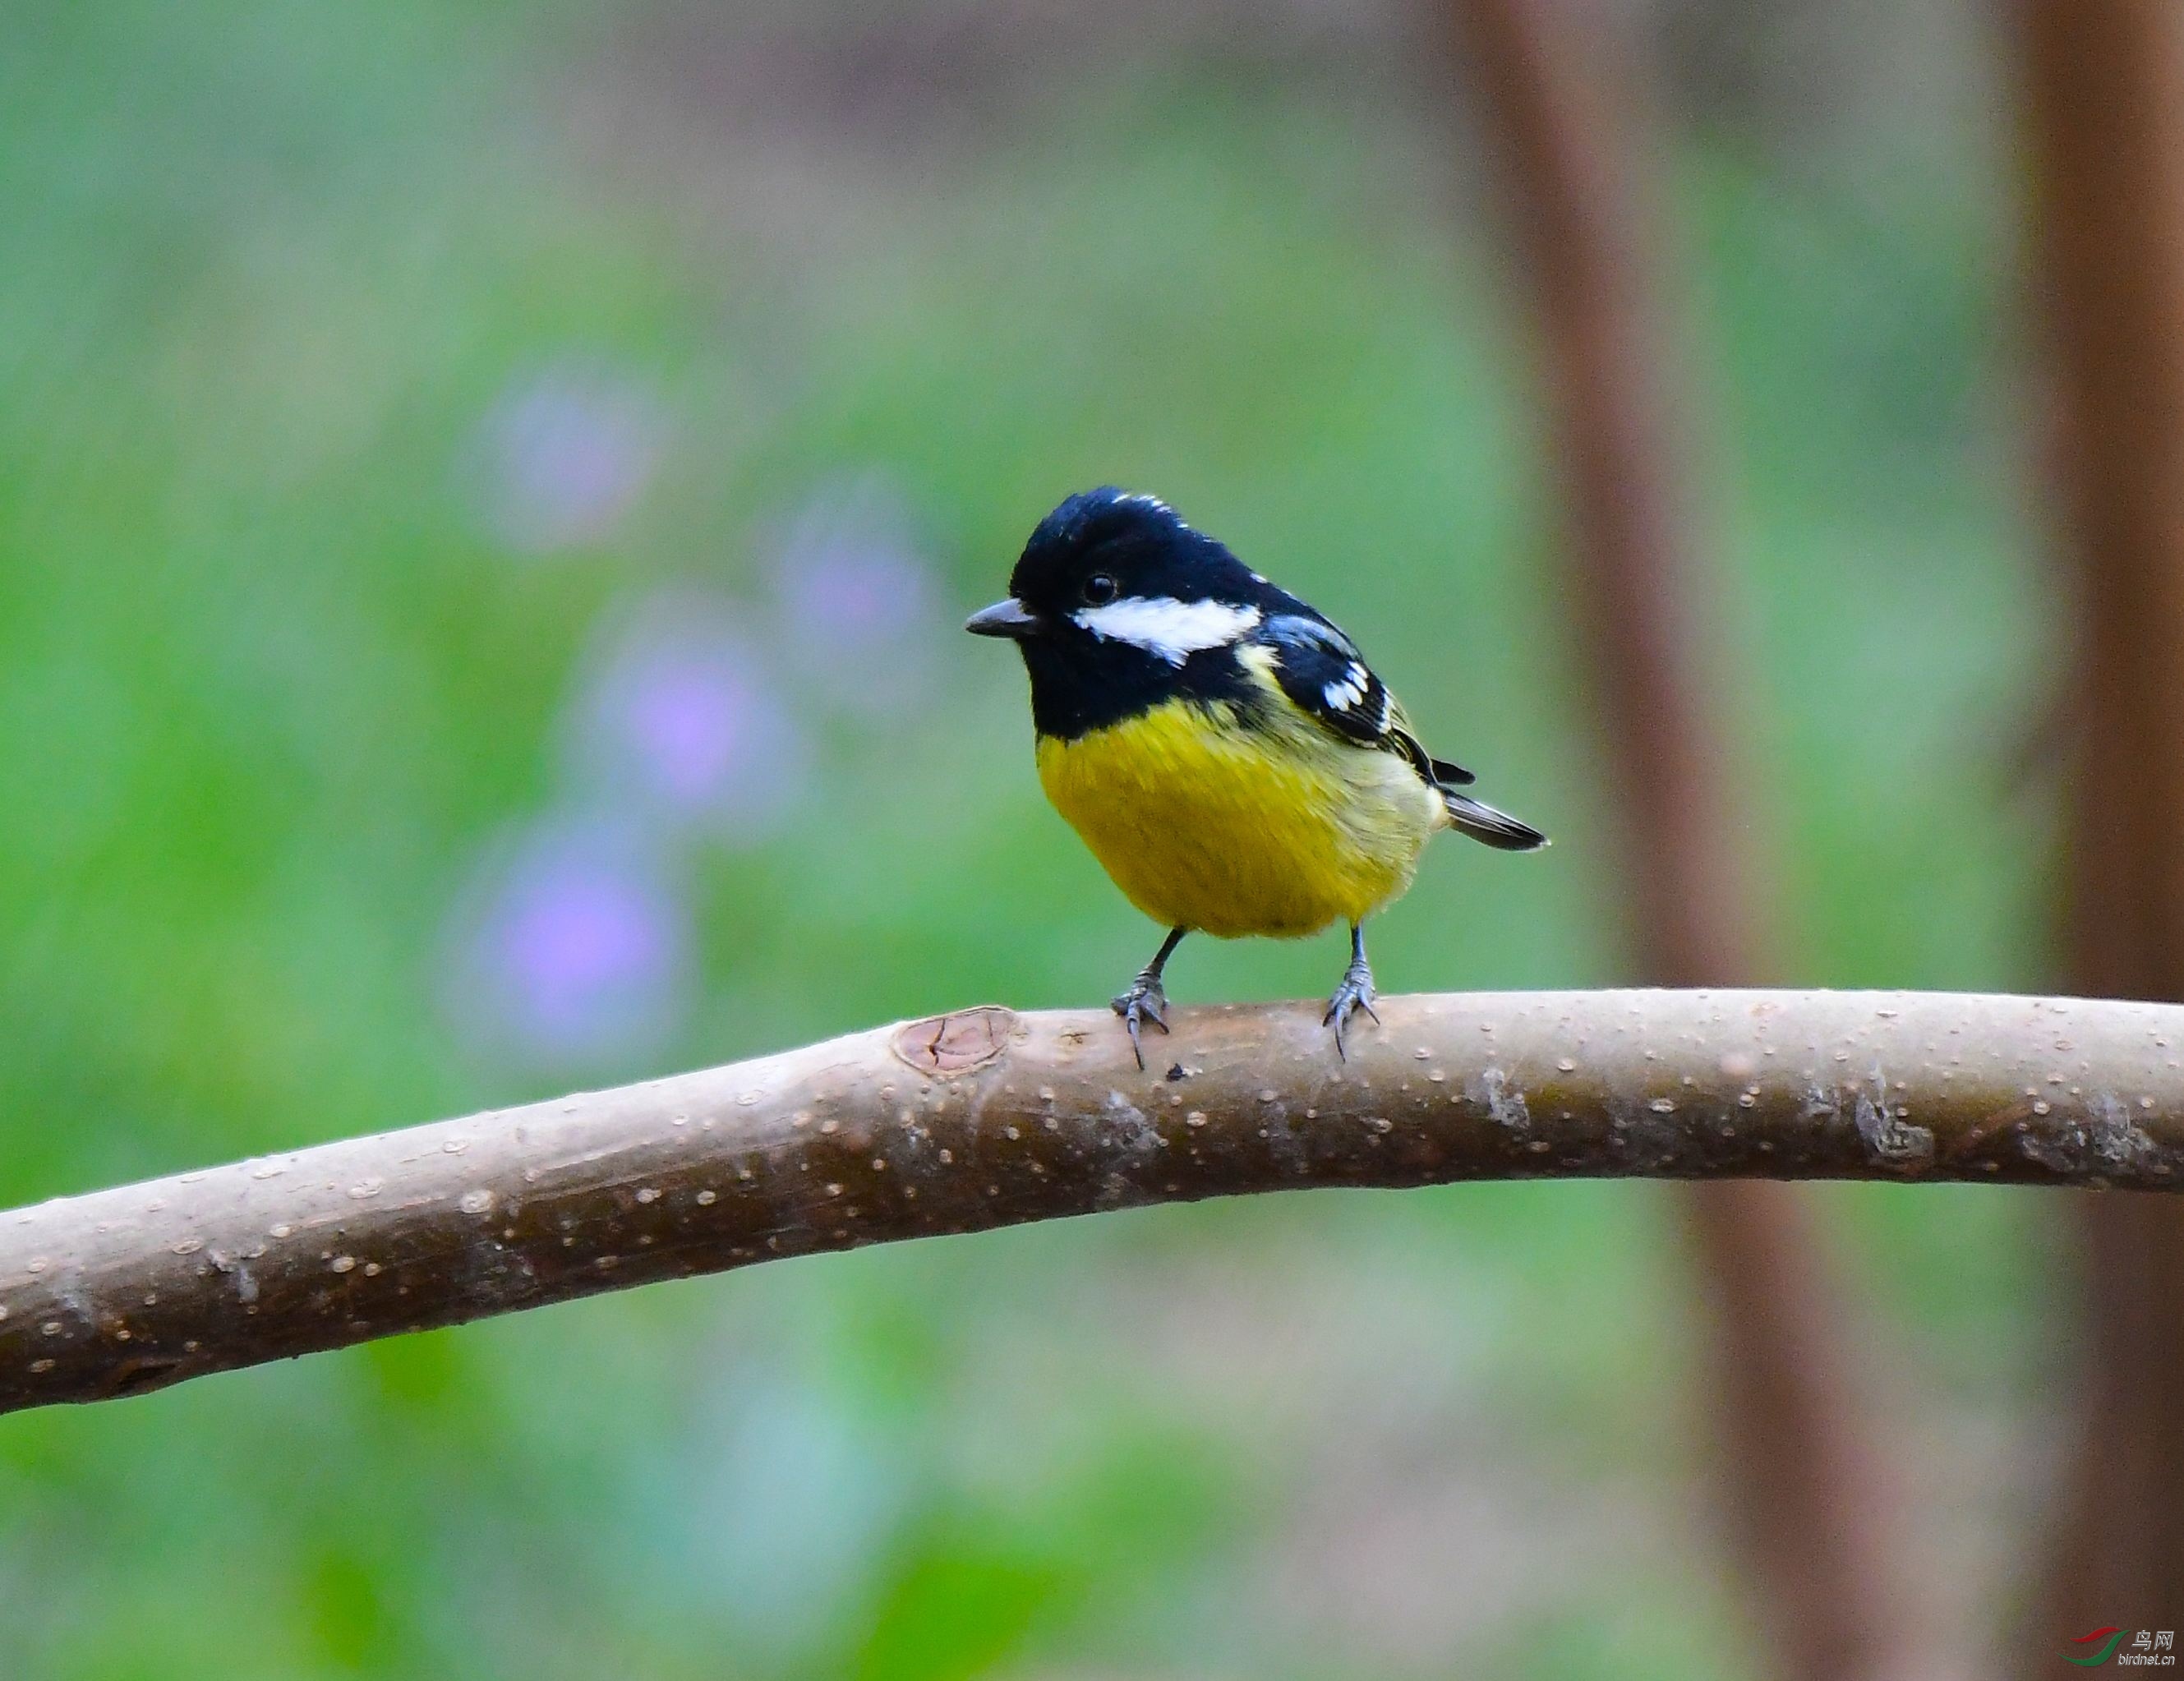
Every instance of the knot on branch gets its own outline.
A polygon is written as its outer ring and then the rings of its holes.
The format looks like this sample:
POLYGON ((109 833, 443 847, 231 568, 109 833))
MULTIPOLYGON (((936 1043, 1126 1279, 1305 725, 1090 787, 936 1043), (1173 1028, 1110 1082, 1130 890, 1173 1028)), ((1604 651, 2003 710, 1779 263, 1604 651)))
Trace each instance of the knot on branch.
POLYGON ((893 1055, 919 1074, 947 1076, 964 1073, 996 1060, 1006 1049, 1018 1024, 1016 1011, 1004 1006, 982 1005, 904 1024, 892 1037, 893 1055))

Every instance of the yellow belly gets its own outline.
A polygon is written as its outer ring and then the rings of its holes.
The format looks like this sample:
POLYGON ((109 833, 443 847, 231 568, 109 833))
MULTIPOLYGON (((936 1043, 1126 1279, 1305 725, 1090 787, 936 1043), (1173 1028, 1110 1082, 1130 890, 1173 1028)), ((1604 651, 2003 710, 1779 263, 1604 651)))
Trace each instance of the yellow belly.
POLYGON ((1275 751, 1262 735, 1214 723, 1196 704, 1179 701, 1071 741, 1044 737, 1038 744, 1038 767, 1045 790, 1131 902, 1156 921, 1222 936, 1310 934, 1337 920, 1360 921, 1407 888, 1425 841, 1446 821, 1440 799, 1407 764, 1391 754, 1338 743, 1301 717, 1275 751))

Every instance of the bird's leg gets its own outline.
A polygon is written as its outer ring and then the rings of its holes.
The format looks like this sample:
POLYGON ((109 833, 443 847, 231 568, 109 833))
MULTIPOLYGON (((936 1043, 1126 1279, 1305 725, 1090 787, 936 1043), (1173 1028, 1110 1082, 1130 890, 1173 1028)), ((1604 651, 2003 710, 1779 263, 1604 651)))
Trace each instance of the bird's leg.
POLYGON ((1148 1021, 1164 1033, 1169 1032, 1163 1016, 1167 1003, 1162 982, 1162 972, 1165 964, 1187 932, 1186 928, 1173 928, 1151 960, 1139 971, 1126 991, 1112 1000, 1112 1007, 1125 1021, 1139 1068, 1145 1067, 1140 1039, 1141 1026, 1148 1021))
POLYGON ((1345 1027, 1354 1011, 1362 1010, 1377 1023, 1380 1021, 1373 1007, 1376 995, 1371 970, 1364 949, 1362 924, 1351 925, 1351 959, 1342 980, 1329 1001, 1323 1022, 1332 1026, 1338 1057, 1346 1060, 1344 1037, 1345 1027))

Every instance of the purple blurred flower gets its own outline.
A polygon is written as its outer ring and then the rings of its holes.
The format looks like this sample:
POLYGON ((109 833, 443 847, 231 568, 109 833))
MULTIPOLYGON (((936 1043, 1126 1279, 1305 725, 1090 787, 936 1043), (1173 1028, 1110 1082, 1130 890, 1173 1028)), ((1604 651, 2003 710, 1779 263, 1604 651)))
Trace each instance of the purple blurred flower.
POLYGON ((498 537, 525 554, 545 554, 599 541, 609 533, 652 476, 664 427, 656 404, 636 386, 603 370, 572 365, 546 369, 511 384, 483 419, 476 449, 482 511, 498 537))
POLYGON ((694 592, 667 592, 642 603, 604 633, 572 706, 572 749, 578 780, 625 799, 634 799, 682 821, 700 821, 741 838, 775 827, 804 788, 810 754, 802 731, 760 653, 741 632, 726 600, 694 592))
POLYGON ((591 821, 563 819, 544 821, 486 858, 459 914, 448 994, 453 1011, 484 1038, 525 1060, 547 1067, 579 1065, 641 1049, 663 1041, 683 1016, 692 979, 690 916, 679 893, 653 858, 627 834, 591 821))
POLYGON ((907 509, 898 494, 879 481, 863 480, 826 487, 811 498, 788 523, 775 565, 783 621, 800 669, 819 678, 824 695, 869 712, 891 711, 922 693, 929 683, 941 617, 933 569, 915 544, 907 509))

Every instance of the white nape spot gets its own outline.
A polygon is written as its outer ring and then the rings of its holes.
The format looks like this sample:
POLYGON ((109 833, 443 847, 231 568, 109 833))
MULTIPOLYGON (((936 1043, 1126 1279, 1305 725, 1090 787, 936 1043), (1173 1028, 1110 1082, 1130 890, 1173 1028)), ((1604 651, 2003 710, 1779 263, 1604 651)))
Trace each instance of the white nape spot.
POLYGON ((1129 597, 1073 615, 1076 624, 1103 640, 1126 642, 1156 654, 1178 667, 1194 652, 1232 643, 1258 626, 1262 616, 1256 607, 1240 607, 1212 600, 1184 602, 1171 597, 1129 597))
POLYGON ((1175 512, 1172 506, 1158 497, 1145 493, 1126 493, 1114 498, 1114 505, 1133 505, 1145 508, 1163 515, 1173 521, 1177 526, 1185 531, 1192 529, 1175 512))

